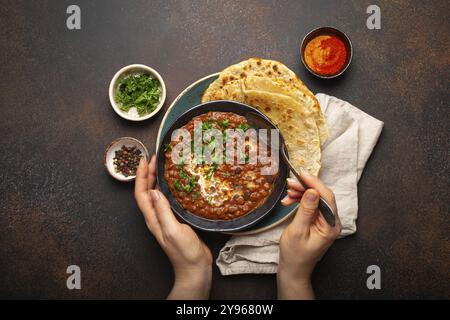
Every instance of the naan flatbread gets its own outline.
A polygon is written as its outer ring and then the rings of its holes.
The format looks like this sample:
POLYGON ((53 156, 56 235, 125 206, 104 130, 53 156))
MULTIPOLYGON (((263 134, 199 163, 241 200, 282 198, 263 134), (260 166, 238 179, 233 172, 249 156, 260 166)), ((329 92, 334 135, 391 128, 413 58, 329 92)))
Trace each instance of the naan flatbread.
POLYGON ((230 83, 234 86, 237 86, 236 82, 251 77, 258 77, 271 80, 284 90, 283 94, 293 97, 295 100, 301 97, 308 100, 306 106, 314 118, 318 128, 321 145, 325 142, 329 134, 326 121, 320 109, 319 103, 312 93, 296 75, 296 74, 279 61, 252 58, 231 66, 223 70, 220 74, 218 79, 214 81, 204 93, 202 98, 202 102, 226 99, 244 102, 237 99, 242 97, 233 97, 228 94, 229 88, 225 89, 230 83))
POLYGON ((252 90, 243 90, 246 103, 256 108, 268 116, 268 117, 279 129, 284 137, 290 160, 296 170, 304 169, 314 175, 318 175, 321 165, 321 156, 320 141, 317 126, 313 118, 306 116, 308 112, 302 104, 296 101, 291 97, 279 94, 262 91, 252 90))
POLYGON ((202 97, 202 102, 217 100, 231 100, 244 103, 256 108, 268 116, 280 130, 285 140, 291 161, 297 170, 303 169, 317 176, 321 166, 321 146, 328 136, 328 128, 316 98, 291 70, 277 61, 252 58, 224 69, 219 76, 205 91, 202 97))

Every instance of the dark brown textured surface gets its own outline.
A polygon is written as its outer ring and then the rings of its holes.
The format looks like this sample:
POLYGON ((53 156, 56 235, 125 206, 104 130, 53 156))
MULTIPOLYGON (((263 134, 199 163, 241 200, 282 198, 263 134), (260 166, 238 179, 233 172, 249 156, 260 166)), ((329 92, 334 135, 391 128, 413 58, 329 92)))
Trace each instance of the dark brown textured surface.
MULTIPOLYGON (((450 298, 449 123, 450 28, 448 18, 450 7, 447 1, 376 1, 382 9, 382 30, 372 31, 365 28, 366 9, 373 1, 236 1, 78 1, 82 12, 82 31, 67 31, 65 8, 74 1, 2 1, 0 8, 0 89, 1 95, 0 138, 0 298, 164 298, 170 289, 173 277, 169 262, 147 230, 133 199, 132 186, 116 182, 105 173, 102 162, 104 148, 116 137, 128 135, 141 140, 153 151, 156 133, 164 112, 145 122, 136 124, 120 119, 109 106, 107 91, 110 79, 119 68, 130 63, 144 63, 157 69, 166 81, 168 96, 164 111, 182 89, 197 79, 238 61, 254 56, 277 59, 292 68, 314 92, 324 92, 347 100, 385 123, 385 128, 360 181, 358 233, 337 242, 316 269, 313 282, 318 298, 450 298), (353 41, 354 61, 344 76, 333 81, 321 81, 310 76, 301 65, 298 50, 300 40, 310 29, 323 25, 333 25, 345 31, 353 41), (82 271, 82 290, 67 291, 65 270, 69 264, 78 264, 82 271), (380 265, 382 272, 382 290, 372 292, 366 288, 366 267, 372 264, 380 265)), ((211 298, 276 298, 275 276, 270 275, 250 275, 221 277, 215 266, 211 298)), ((215 257, 228 236, 202 233, 215 257)))

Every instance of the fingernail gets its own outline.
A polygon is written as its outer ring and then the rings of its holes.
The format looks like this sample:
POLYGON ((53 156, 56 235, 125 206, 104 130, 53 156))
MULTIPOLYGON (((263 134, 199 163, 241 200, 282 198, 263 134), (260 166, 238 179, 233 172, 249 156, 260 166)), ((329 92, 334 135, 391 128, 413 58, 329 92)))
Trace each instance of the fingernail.
POLYGON ((287 180, 286 178, 287 182, 292 183, 298 182, 294 179, 292 178, 287 178, 287 180))
POLYGON ((156 158, 156 155, 152 155, 151 160, 152 163, 156 158))
POLYGON ((139 162, 139 166, 143 166, 145 161, 144 157, 143 159, 142 157, 139 162))
POLYGON ((153 201, 158 201, 160 197, 159 192, 155 190, 151 190, 150 193, 153 201))
POLYGON ((306 195, 306 199, 310 202, 315 202, 317 199, 317 195, 313 192, 307 192, 306 195))

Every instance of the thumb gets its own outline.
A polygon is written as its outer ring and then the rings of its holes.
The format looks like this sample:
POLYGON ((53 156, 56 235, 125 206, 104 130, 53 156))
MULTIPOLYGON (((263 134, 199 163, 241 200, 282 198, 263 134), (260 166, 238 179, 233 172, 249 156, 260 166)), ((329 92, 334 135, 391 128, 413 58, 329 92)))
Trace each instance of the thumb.
POLYGON ((301 200, 299 208, 293 222, 298 228, 306 229, 307 228, 309 229, 310 226, 314 221, 317 215, 318 209, 319 198, 319 194, 316 190, 312 189, 307 189, 304 194, 301 200))
POLYGON ((157 218, 161 226, 163 233, 172 231, 179 224, 174 215, 171 209, 169 202, 159 190, 151 190, 150 192, 152 200, 153 205, 155 209, 157 218))

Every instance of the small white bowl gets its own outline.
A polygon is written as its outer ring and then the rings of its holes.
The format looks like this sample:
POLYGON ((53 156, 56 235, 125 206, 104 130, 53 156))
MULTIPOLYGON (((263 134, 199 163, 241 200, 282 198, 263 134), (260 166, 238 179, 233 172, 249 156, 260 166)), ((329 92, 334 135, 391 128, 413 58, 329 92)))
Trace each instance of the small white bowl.
POLYGON ((166 99, 166 89, 165 84, 162 78, 158 72, 152 68, 145 65, 139 64, 133 64, 122 68, 115 74, 110 83, 109 90, 109 97, 111 105, 115 112, 120 116, 125 119, 132 121, 142 121, 150 118, 157 114, 162 107, 166 99), (160 101, 155 110, 149 114, 143 116, 139 116, 136 109, 132 108, 127 112, 121 110, 115 100, 115 96, 118 88, 118 84, 121 79, 126 76, 135 73, 144 73, 149 74, 158 80, 160 84, 161 88, 160 101))
POLYGON ((134 138, 128 137, 122 137, 115 140, 107 147, 104 158, 104 164, 106 169, 111 176, 115 179, 124 182, 129 182, 135 180, 135 176, 130 176, 126 177, 120 173, 116 172, 114 166, 113 160, 115 156, 115 151, 120 150, 123 145, 127 147, 132 147, 134 146, 140 150, 141 150, 143 158, 147 161, 149 160, 149 154, 147 149, 143 143, 138 140, 134 138))

